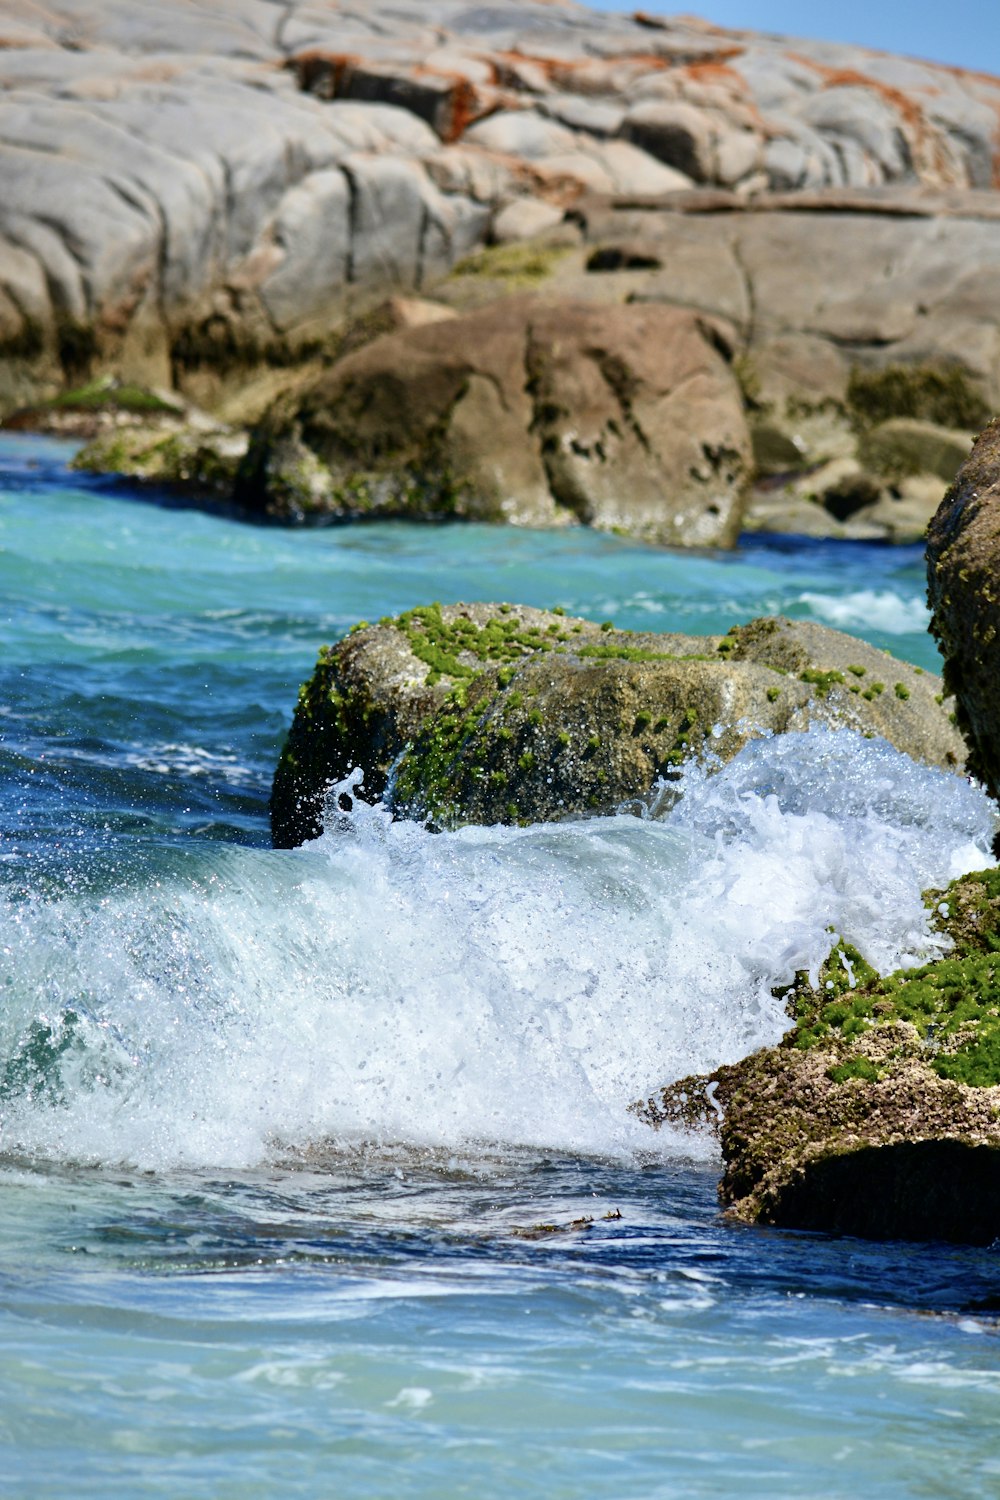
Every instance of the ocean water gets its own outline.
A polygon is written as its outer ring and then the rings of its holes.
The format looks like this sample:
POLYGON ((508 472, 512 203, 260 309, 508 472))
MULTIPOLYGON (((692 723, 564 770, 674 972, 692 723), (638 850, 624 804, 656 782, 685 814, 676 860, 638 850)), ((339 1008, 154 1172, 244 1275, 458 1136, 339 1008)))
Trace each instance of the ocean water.
POLYGON ((753 540, 731 555, 669 555, 598 535, 389 524, 292 533, 164 504, 66 471, 67 444, 0 438, 0 586, 6 637, 0 675, 0 1494, 21 1497, 540 1496, 995 1496, 1000 1490, 1000 1268, 996 1250, 864 1242, 738 1227, 718 1212, 716 1145, 706 1137, 648 1130, 627 1108, 666 1081, 776 1040, 786 1021, 771 991, 799 968, 817 968, 838 932, 884 969, 934 953, 919 892, 986 862, 997 818, 974 784, 911 764, 885 744, 827 731, 756 741, 718 775, 690 768, 670 814, 433 834, 364 801, 300 851, 268 848, 269 779, 298 689, 321 646, 354 623, 434 599, 515 599, 642 628, 716 631, 766 612, 821 619, 933 670, 918 549, 753 540))

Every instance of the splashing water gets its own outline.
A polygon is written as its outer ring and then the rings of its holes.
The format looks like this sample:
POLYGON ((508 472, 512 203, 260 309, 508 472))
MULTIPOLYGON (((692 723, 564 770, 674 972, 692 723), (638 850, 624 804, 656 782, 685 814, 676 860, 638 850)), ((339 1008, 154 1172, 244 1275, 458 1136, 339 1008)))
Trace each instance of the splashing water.
POLYGON ((493 826, 438 835, 361 801, 356 777, 344 785, 354 803, 320 839, 292 854, 217 847, 160 858, 155 872, 5 907, 3 940, 9 963, 0 1084, 4 1147, 68 1157, 153 1165, 250 1163, 317 1140, 532 1144, 609 1155, 669 1147, 626 1113, 629 1102, 681 1074, 737 1058, 778 1038, 788 1022, 773 991, 801 968, 815 972, 839 932, 884 971, 936 951, 920 892, 986 863, 995 818, 981 790, 958 777, 919 766, 883 742, 816 728, 753 743, 715 775, 689 766, 679 802, 663 818, 612 817, 514 829, 493 826))

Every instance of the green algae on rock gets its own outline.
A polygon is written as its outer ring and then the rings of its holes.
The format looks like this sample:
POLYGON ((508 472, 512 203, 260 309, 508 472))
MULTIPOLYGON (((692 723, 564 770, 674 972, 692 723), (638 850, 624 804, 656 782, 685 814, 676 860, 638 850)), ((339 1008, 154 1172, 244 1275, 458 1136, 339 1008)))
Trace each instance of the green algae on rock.
POLYGON ((272 836, 277 846, 293 846, 321 832, 329 788, 360 767, 369 799, 386 796, 398 815, 432 819, 436 826, 544 821, 647 803, 674 780, 685 758, 727 761, 754 735, 805 729, 812 722, 842 725, 885 738, 912 757, 942 767, 959 767, 963 748, 935 679, 851 637, 811 622, 765 619, 710 637, 637 633, 526 606, 481 603, 423 607, 356 629, 337 645, 323 650, 311 679, 303 687, 271 791, 272 836), (880 673, 901 685, 903 693, 874 692, 880 673))
POLYGON ((933 923, 951 950, 929 964, 880 977, 850 945, 837 941, 814 986, 800 974, 786 999, 795 1023, 780 1044, 702 1078, 682 1079, 635 1109, 648 1122, 712 1123, 721 1108, 721 1144, 726 1164, 719 1195, 734 1216, 745 1221, 882 1238, 932 1238, 989 1243, 1000 1233, 1000 869, 967 874, 946 890, 925 893, 933 923))
POLYGON ((73 460, 71 466, 84 472, 118 474, 145 483, 168 486, 197 495, 211 495, 226 499, 231 496, 237 472, 246 452, 247 436, 245 432, 204 421, 189 423, 164 420, 152 425, 111 427, 96 434, 73 460))

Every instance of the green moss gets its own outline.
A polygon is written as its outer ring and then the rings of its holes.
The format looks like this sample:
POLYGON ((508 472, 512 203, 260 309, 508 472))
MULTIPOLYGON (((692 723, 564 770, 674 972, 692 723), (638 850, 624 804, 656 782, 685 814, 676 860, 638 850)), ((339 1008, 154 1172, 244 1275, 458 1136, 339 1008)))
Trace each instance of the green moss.
POLYGON ((122 383, 103 377, 71 390, 64 392, 45 403, 46 409, 84 411, 116 410, 139 414, 165 413, 176 413, 178 407, 166 401, 152 392, 135 385, 122 383))
POLYGON ((458 262, 451 273, 455 276, 499 279, 516 286, 536 286, 548 279, 560 259, 566 255, 568 247, 564 246, 534 244, 530 242, 494 246, 480 250, 458 262))
POLYGON ((873 426, 896 417, 916 418, 954 428, 980 430, 989 421, 990 411, 965 372, 956 366, 910 365, 894 364, 879 370, 854 369, 849 379, 846 398, 852 417, 858 425, 873 426))
POLYGON ((894 685, 894 691, 896 698, 902 701, 908 700, 910 696, 910 690, 901 682, 897 681, 894 685))
MULTIPOLYGON (((536 627, 520 626, 517 619, 491 619, 481 627, 468 617, 458 616, 446 621, 438 603, 404 612, 393 624, 405 634, 413 653, 428 665, 435 680, 445 677, 471 678, 491 662, 515 662, 534 653, 554 649, 551 640, 536 627)), ((504 687, 513 678, 514 668, 508 665, 501 669, 500 684, 504 687)))
POLYGON ((835 669, 827 670, 809 668, 799 674, 801 681, 815 686, 821 696, 826 697, 834 686, 845 682, 844 674, 835 669))
POLYGON ((859 1079, 871 1082, 877 1081, 882 1075, 880 1069, 867 1058, 863 1056, 859 1056, 841 1064, 832 1066, 827 1071, 827 1077, 836 1083, 844 1083, 853 1079, 859 1079))
MULTIPOLYGON (((802 975, 790 995, 796 1024, 782 1044, 806 1050, 817 1046, 847 1048, 871 1030, 905 1024, 915 1032, 929 1066, 941 1077, 977 1087, 1000 1085, 1000 870, 992 869, 964 877, 949 888, 947 901, 939 901, 940 892, 926 893, 940 925, 956 942, 955 952, 921 967, 880 977, 852 946, 838 941, 820 973, 818 988, 812 989, 802 975)), ((837 1065, 854 1068, 843 1077, 866 1077, 862 1052, 837 1065)))
POLYGON ((671 654, 646 650, 641 648, 619 645, 588 644, 579 648, 578 655, 586 658, 626 660, 636 662, 662 660, 676 660, 681 659, 671 654))
POLYGON ((767 700, 772 703, 776 701, 780 696, 781 688, 774 686, 776 687, 769 687, 766 692, 767 700))
POLYGON ((861 695, 868 701, 873 701, 885 691, 885 684, 879 681, 874 681, 869 686, 861 695))
POLYGON ((848 664, 847 671, 859 678, 866 676, 866 668, 863 666, 855 664, 848 664))

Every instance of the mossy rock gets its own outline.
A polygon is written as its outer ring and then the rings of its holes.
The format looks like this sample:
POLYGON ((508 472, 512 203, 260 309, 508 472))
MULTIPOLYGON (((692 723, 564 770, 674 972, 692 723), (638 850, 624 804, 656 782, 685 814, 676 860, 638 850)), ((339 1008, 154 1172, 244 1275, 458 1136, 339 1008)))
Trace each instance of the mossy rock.
POLYGON ((209 495, 227 498, 231 495, 237 472, 246 452, 247 435, 237 429, 217 428, 202 424, 187 426, 174 422, 144 426, 114 427, 99 433, 76 455, 71 466, 85 472, 122 475, 145 483, 167 486, 197 495, 209 495))
POLYGON ((1000 419, 985 428, 931 521, 927 536, 928 597, 932 612, 931 629, 944 658, 944 680, 956 697, 958 721, 970 747, 969 766, 994 798, 1000 800, 1000 510, 1000 419))
POLYGON ((929 422, 946 428, 979 430, 989 419, 990 413, 984 399, 964 370, 955 365, 903 364, 896 363, 877 369, 853 368, 847 386, 847 403, 853 419, 861 427, 871 427, 896 418, 907 418, 929 422))
POLYGON ((917 474, 934 475, 946 485, 952 482, 959 469, 968 457, 975 437, 974 432, 957 430, 914 418, 896 418, 885 422, 862 434, 858 446, 859 461, 871 472, 892 480, 898 480, 917 474))
POLYGON ((768 618, 709 637, 636 633, 525 606, 470 604, 421 608, 354 630, 342 643, 322 651, 314 674, 303 687, 274 781, 271 804, 272 836, 277 846, 294 846, 322 831, 328 789, 359 766, 364 773, 366 797, 387 797, 397 815, 429 819, 437 826, 543 821, 609 811, 665 794, 687 757, 729 760, 753 734, 805 729, 812 721, 846 726, 883 737, 926 763, 959 768, 962 747, 935 678, 844 634, 810 623, 768 618))
POLYGON ((176 423, 184 414, 184 404, 181 398, 105 375, 73 388, 67 389, 46 400, 13 412, 2 423, 7 429, 54 433, 63 436, 78 436, 86 439, 107 431, 162 421, 176 423))
POLYGON ((711 1121, 704 1090, 714 1081, 713 1097, 723 1112, 721 1142, 726 1165, 719 1195, 736 1217, 748 1221, 880 1238, 936 1238, 988 1244, 1000 1233, 1000 871, 993 869, 964 876, 946 890, 925 893, 932 921, 952 946, 946 955, 923 966, 880 977, 851 946, 837 942, 813 987, 802 974, 786 997, 794 1024, 779 1044, 707 1077, 681 1080, 636 1109, 649 1123, 711 1121))

